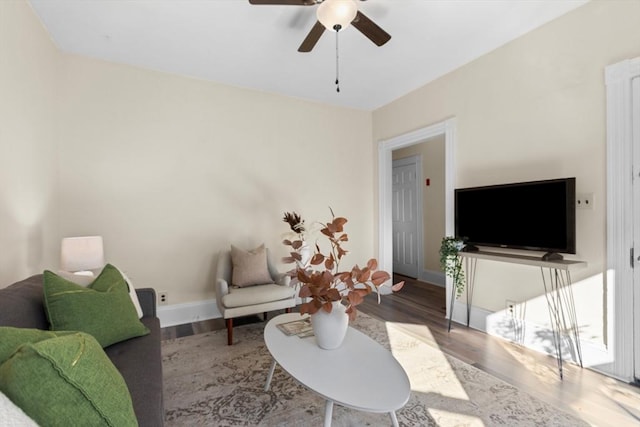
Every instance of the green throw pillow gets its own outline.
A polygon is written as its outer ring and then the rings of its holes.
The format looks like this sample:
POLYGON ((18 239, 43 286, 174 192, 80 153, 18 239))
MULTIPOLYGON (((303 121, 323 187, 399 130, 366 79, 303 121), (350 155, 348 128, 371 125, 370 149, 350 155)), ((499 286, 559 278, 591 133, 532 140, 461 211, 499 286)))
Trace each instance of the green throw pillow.
POLYGON ((36 343, 43 340, 77 333, 74 331, 59 331, 57 332, 34 329, 1 326, 0 329, 0 365, 8 359, 23 345, 29 343, 36 343))
POLYGON ((23 345, 7 360, 0 365, 0 390, 29 416, 41 426, 138 426, 128 388, 122 376, 109 359, 100 345, 91 335, 79 332, 47 339, 35 343, 29 342, 23 345))
POLYGON ((128 293, 128 285, 117 268, 108 263, 97 278, 87 287, 81 286, 67 280, 48 270, 44 272, 44 298, 47 314, 52 330, 56 331, 65 330, 81 331, 93 335, 103 347, 131 338, 148 334, 149 330, 139 319, 135 308, 128 293))

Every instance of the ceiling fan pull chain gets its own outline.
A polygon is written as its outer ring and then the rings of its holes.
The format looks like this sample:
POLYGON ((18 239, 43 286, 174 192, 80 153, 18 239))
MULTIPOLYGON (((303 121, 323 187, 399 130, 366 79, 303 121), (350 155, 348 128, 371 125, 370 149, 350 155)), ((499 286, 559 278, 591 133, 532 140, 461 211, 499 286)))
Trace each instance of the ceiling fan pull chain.
POLYGON ((334 28, 336 29, 336 78, 335 82, 336 86, 336 90, 339 94, 340 91, 339 82, 339 48, 338 39, 339 35, 338 35, 341 28, 341 26, 337 24, 334 28))

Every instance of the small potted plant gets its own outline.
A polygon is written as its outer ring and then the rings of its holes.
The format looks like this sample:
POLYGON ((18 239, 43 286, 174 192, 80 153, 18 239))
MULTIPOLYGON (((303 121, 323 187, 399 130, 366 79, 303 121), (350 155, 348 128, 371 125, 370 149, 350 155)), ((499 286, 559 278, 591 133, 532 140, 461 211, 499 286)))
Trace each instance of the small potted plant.
POLYGON ((456 293, 456 297, 459 297, 463 292, 465 285, 465 280, 461 257, 460 258, 459 253, 465 246, 463 239, 447 236, 442 239, 440 250, 440 264, 445 274, 453 279, 453 283, 456 293))
MULTIPOLYGON (((299 297, 308 299, 300 307, 300 314, 311 314, 315 336, 319 346, 326 349, 337 348, 341 344, 347 329, 349 321, 356 318, 357 311, 356 307, 364 301, 364 297, 373 292, 378 293, 378 303, 381 295, 379 289, 384 286, 390 286, 394 292, 402 288, 404 281, 391 286, 387 283, 391 278, 390 273, 378 269, 378 261, 372 257, 362 269, 357 264, 346 270, 340 270, 340 263, 348 253, 342 246, 349 239, 343 228, 348 219, 341 217, 336 217, 331 209, 332 220, 322 226, 320 233, 329 240, 329 252, 323 253, 316 242, 315 252, 307 266, 298 266, 291 274, 293 279, 302 285, 299 292, 299 297), (325 323, 325 318, 329 318, 330 325, 323 331, 321 325, 325 323), (346 302, 346 308, 342 301, 346 302)), ((298 255, 295 251, 282 260, 286 263, 298 262, 298 255)), ((295 248, 293 243, 285 239, 284 244, 295 248)))

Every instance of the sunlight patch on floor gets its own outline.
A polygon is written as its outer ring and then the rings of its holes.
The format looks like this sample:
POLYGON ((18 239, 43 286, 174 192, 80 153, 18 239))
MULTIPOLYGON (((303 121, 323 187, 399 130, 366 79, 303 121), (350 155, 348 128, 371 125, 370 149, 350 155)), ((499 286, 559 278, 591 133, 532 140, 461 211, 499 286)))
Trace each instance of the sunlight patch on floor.
POLYGON ((640 424, 640 388, 619 382, 611 378, 607 378, 604 383, 600 388, 601 393, 604 395, 617 405, 624 409, 631 416, 640 424))
MULTIPOLYGON (((572 363, 564 361, 565 375, 578 377, 573 381, 580 381, 579 398, 567 399, 566 404, 585 419, 586 414, 583 402, 588 401, 601 402, 602 408, 611 411, 612 419, 612 425, 627 422, 640 423, 640 388, 632 386, 600 374, 589 372, 572 363), (620 408, 624 414, 620 419, 620 408)), ((540 360, 540 356, 527 355, 518 345, 509 341, 500 342, 501 347, 520 363, 521 367, 532 373, 541 384, 555 387, 560 381, 556 363, 545 363, 540 360)), ((519 375, 515 371, 514 376, 519 375)))
POLYGON ((558 372, 558 368, 556 363, 550 364, 546 364, 542 363, 538 360, 540 356, 536 357, 530 354, 525 354, 517 344, 504 340, 498 340, 499 345, 515 360, 525 369, 534 375, 541 382, 545 384, 555 384, 559 381, 558 372))
POLYGON ((452 413, 447 411, 435 409, 429 409, 429 413, 434 420, 436 421, 436 425, 440 426, 448 424, 444 421, 454 418, 459 422, 458 426, 473 427, 481 427, 485 426, 484 422, 480 419, 476 417, 467 415, 463 415, 458 413, 452 413))
POLYGON ((466 401, 470 399, 444 353, 436 347, 430 345, 425 342, 433 338, 427 326, 421 325, 394 324, 393 322, 384 322, 392 353, 403 367, 411 380, 411 389, 415 392, 436 394, 449 398, 466 401), (424 351, 414 351, 408 352, 404 351, 408 346, 415 347, 423 347, 424 351), (428 381, 420 379, 433 378, 433 370, 437 371, 437 381, 428 381), (407 326, 411 327, 411 336, 415 339, 407 340, 407 326), (426 375, 424 371, 431 371, 431 375, 426 375))
POLYGON ((440 348, 436 340, 433 336, 429 328, 425 325, 412 323, 394 322, 385 322, 385 324, 394 326, 400 329, 404 332, 411 336, 437 348, 440 348))

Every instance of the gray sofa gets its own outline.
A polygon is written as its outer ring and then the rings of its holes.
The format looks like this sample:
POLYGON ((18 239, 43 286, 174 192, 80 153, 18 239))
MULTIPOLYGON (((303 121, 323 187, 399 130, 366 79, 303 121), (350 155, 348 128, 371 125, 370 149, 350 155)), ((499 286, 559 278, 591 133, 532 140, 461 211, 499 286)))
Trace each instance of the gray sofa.
MULTIPOLYGON (((150 334, 120 342, 105 348, 105 352, 122 375, 129 389, 139 426, 162 427, 164 419, 161 344, 161 333, 159 320, 156 314, 156 302, 155 291, 151 288, 135 289, 144 315, 141 321, 150 330, 150 334)), ((35 275, 0 290, 0 326, 7 326, 48 330, 49 326, 43 303, 43 275, 35 275)))

